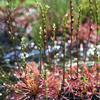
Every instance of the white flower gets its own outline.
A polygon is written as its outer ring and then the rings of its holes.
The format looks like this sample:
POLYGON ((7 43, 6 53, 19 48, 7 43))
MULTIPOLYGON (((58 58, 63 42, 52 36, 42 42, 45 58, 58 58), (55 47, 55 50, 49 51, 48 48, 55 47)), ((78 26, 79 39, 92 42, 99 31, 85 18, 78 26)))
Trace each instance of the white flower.
POLYGON ((35 47, 33 46, 35 45, 33 41, 31 44, 31 47, 35 47))
POLYGON ((89 49, 87 52, 87 56, 94 55, 94 49, 89 49))
POLYGON ((2 96, 2 93, 0 93, 0 96, 2 96))

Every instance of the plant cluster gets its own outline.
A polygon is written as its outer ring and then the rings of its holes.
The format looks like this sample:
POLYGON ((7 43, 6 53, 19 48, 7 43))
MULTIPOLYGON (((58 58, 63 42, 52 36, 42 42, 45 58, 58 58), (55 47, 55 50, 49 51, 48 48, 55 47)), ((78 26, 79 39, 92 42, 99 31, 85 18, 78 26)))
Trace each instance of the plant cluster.
MULTIPOLYGON (((62 82, 63 78, 63 69, 58 66, 55 66, 49 70, 50 69, 45 70, 47 71, 47 77, 45 80, 44 74, 40 74, 40 72, 37 67, 37 65, 33 62, 27 64, 25 69, 24 70, 20 69, 18 69, 14 72, 14 76, 18 79, 17 83, 16 83, 11 86, 10 85, 10 89, 12 89, 12 95, 11 93, 8 97, 7 95, 7 100, 47 100, 45 99, 50 100, 84 100, 95 100, 93 99, 92 99, 94 95, 97 96, 97 100, 99 100, 100 90, 100 82, 99 84, 100 78, 100 73, 98 77, 97 74, 97 67, 98 69, 100 65, 97 65, 99 64, 92 66, 89 70, 85 64, 83 64, 79 69, 79 73, 77 73, 77 66, 71 67, 72 68, 67 68, 67 70, 65 73, 65 79, 64 84, 63 91, 61 91, 62 82)), ((100 70, 99 68, 98 70, 100 70)))
POLYGON ((23 6, 29 1, 31 4, 31 0, 6 0, 7 4, 5 8, 0 7, 0 34, 1 38, 0 38, 2 46, 0 46, 0 68, 3 64, 3 60, 7 60, 7 65, 10 60, 16 65, 8 71, 6 73, 4 70, 6 65, 1 69, 0 74, 0 98, 3 94, 4 100, 96 100, 100 100, 100 64, 98 64, 100 59, 99 45, 100 39, 99 13, 100 0, 95 0, 66 0, 34 0, 35 4, 28 7, 23 6), (35 54, 38 54, 39 63, 31 62, 27 63, 27 58, 31 56, 33 62, 34 54, 34 46, 30 47, 32 41, 33 45, 37 44, 36 45, 36 50, 35 54), (86 58, 90 61, 89 57, 97 63, 89 67, 85 64, 86 58), (73 59, 77 59, 76 64, 77 65, 73 66, 73 59), (2 35, 6 35, 6 39, 2 41, 2 35), (93 56, 88 57, 89 53, 86 51, 90 51, 93 56), (11 47, 7 48, 7 46, 9 43, 11 47), (84 63, 78 64, 82 61, 84 60, 84 63), (9 61, 9 57, 12 57, 9 61), (39 3, 36 2, 39 1, 39 3), (82 57, 81 55, 82 52, 82 57))

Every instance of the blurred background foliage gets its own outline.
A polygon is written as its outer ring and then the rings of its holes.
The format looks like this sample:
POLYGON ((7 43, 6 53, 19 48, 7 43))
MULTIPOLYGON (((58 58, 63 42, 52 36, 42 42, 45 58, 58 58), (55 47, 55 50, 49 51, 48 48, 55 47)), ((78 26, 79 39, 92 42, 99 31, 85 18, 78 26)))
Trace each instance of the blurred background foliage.
MULTIPOLYGON (((62 32, 62 28, 63 28, 64 21, 63 21, 65 17, 67 23, 68 23, 70 19, 69 18, 69 0, 0 0, 0 8, 2 8, 6 9, 7 5, 8 6, 13 9, 20 8, 21 10, 21 7, 30 8, 32 7, 36 11, 37 15, 36 17, 38 17, 33 21, 34 20, 29 20, 30 18, 25 19, 25 20, 29 19, 28 24, 30 24, 32 27, 32 32, 30 33, 32 38, 32 39, 36 44, 37 45, 42 47, 43 45, 43 40, 40 35, 41 31, 40 28, 42 25, 41 11, 40 6, 44 8, 45 11, 45 6, 48 6, 49 7, 48 12, 46 15, 46 25, 47 31, 50 35, 52 32, 52 27, 54 23, 56 26, 56 31, 57 31, 56 33, 62 32)), ((80 22, 82 23, 86 18, 90 16, 89 12, 90 8, 90 5, 89 0, 73 0, 73 4, 74 12, 73 10, 74 16, 74 27, 76 28, 78 23, 78 19, 77 19, 79 15, 79 12, 78 11, 80 6, 81 13, 80 11, 80 22)), ((95 23, 96 21, 96 13, 95 0, 92 0, 93 1, 91 5, 93 12, 92 19, 95 23)), ((96 5, 98 9, 98 16, 100 16, 100 0, 96 0, 97 1, 97 5, 96 5)), ((98 17, 98 22, 100 25, 100 17, 98 17)), ((0 45, 1 50, 3 47, 3 45, 0 45)), ((19 17, 20 17, 20 14, 16 15, 19 17)), ((25 32, 26 31, 21 31, 20 33, 21 35, 21 32, 25 32)), ((0 37, 2 33, 0 31, 0 37)), ((24 30, 22 29, 18 28, 20 29, 18 30, 24 30)), ((23 16, 26 16, 24 13, 23 16)), ((7 48, 6 50, 8 50, 7 48)))
MULTIPOLYGON (((64 23, 62 22, 64 22, 63 19, 66 18, 66 22, 69 23, 69 19, 70 21, 69 17, 65 17, 69 15, 69 0, 42 0, 40 1, 39 2, 40 4, 44 6, 44 5, 48 5, 49 7, 47 18, 47 22, 46 20, 47 24, 46 22, 48 32, 52 33, 51 32, 53 23, 55 23, 56 27, 56 28, 58 32, 62 30, 62 27, 64 23)), ((90 19, 90 15, 92 19, 93 21, 93 22, 97 23, 96 17, 96 13, 95 0, 92 1, 92 5, 91 3, 93 14, 92 12, 92 16, 91 16, 89 10, 90 12, 90 5, 89 0, 73 0, 74 16, 74 27, 76 28, 78 23, 79 9, 80 6, 80 23, 84 22, 85 19, 89 17, 90 19)), ((35 37, 33 36, 38 37, 39 37, 39 28, 41 25, 41 17, 39 18, 40 20, 37 20, 35 24, 33 24, 33 33, 36 34, 32 36, 35 37)), ((96 0, 97 1, 97 5, 96 5, 98 9, 98 16, 100 16, 100 0, 96 0)), ((100 17, 98 17, 98 22, 100 25, 100 17)), ((40 12, 40 9, 38 9, 38 12, 40 12)), ((36 1, 38 2, 38 0, 36 1)))
MULTIPOLYGON (((80 0, 80 4, 81 12, 81 18, 83 21, 85 17, 90 16, 89 13, 90 15, 89 11, 90 9, 89 4, 90 6, 89 0, 80 0)), ((98 16, 100 16, 100 8, 99 10, 100 6, 100 0, 95 0, 92 0, 92 9, 93 13, 91 14, 93 14, 92 18, 94 22, 96 22, 96 5, 97 6, 98 10, 98 16), (97 2, 97 5, 95 3, 95 1, 97 2)), ((100 17, 98 17, 98 21, 100 25, 100 17)))
MULTIPOLYGON (((45 6, 48 6, 49 7, 48 12, 46 16, 46 26, 48 33, 53 33, 51 32, 52 30, 52 25, 55 24, 56 26, 56 31, 57 31, 56 33, 60 31, 63 26, 64 23, 63 19, 66 18, 66 21, 69 22, 69 18, 70 17, 66 17, 66 15, 68 16, 69 14, 69 0, 4 0, 0 0, 0 10, 1 8, 6 9, 7 5, 8 6, 13 9, 15 9, 21 7, 29 8, 32 7, 36 10, 37 16, 37 18, 33 21, 29 21, 29 25, 30 23, 32 27, 32 34, 31 32, 32 39, 36 44, 39 47, 43 47, 43 40, 40 36, 41 30, 42 22, 40 6, 42 6, 44 9, 45 11, 45 6), (7 2, 9 1, 9 3, 7 2)), ((78 10, 79 6, 81 11, 80 16, 80 22, 84 21, 86 17, 90 16, 89 13, 90 8, 89 5, 90 5, 89 0, 73 0, 74 14, 74 25, 76 28, 78 20, 77 19, 79 15, 78 11, 79 9, 78 10)), ((95 5, 95 0, 94 0, 93 0, 92 5, 93 14, 92 18, 95 23, 96 21, 96 9, 94 3, 95 5)), ((7 49, 3 50, 3 44, 0 44, 1 53, 0 54, 0 60, 2 60, 2 53, 10 49, 7 49)), ((98 16, 100 16, 100 0, 96 0, 97 1, 97 5, 96 5, 98 9, 98 16)), ((100 17, 98 17, 98 21, 100 25, 100 17)), ((0 35, 1 37, 1 33, 0 31, 0 35)))
MULTIPOLYGON (((37 3, 41 3, 41 5, 48 5, 50 7, 48 13, 47 17, 48 17, 47 23, 48 27, 48 31, 52 26, 54 22, 55 23, 57 28, 57 29, 61 28, 63 21, 64 16, 69 13, 69 0, 8 0, 9 1, 10 1, 13 3, 10 5, 14 7, 15 8, 20 6, 18 5, 22 6, 26 6, 24 7, 31 6, 35 6, 36 10, 37 9, 37 13, 40 13, 39 8, 37 7, 37 3)), ((73 0, 74 12, 74 17, 75 21, 74 23, 76 27, 77 23, 77 18, 79 13, 78 12, 78 8, 80 5, 81 13, 80 12, 81 19, 80 17, 81 23, 88 15, 89 17, 89 9, 90 9, 89 7, 90 3, 89 5, 89 0, 73 0)), ((35 34, 38 33, 39 33, 39 28, 41 25, 41 17, 33 23, 33 30, 35 34)), ((95 7, 94 3, 95 5, 95 0, 93 0, 92 8, 93 12, 93 17, 92 17, 95 22, 96 20, 96 11, 95 7)), ((1 0, 0 3, 1 8, 2 6, 5 7, 7 3, 7 1, 7 0, 5 0, 1 0)), ((100 8, 99 10, 100 6, 100 0, 96 0, 97 2, 98 12, 98 16, 100 16, 100 8)), ((100 23, 100 17, 98 19, 99 25, 100 23)), ((66 21, 70 20, 66 18, 66 21)), ((33 35, 33 36, 37 37, 34 35, 33 35)))

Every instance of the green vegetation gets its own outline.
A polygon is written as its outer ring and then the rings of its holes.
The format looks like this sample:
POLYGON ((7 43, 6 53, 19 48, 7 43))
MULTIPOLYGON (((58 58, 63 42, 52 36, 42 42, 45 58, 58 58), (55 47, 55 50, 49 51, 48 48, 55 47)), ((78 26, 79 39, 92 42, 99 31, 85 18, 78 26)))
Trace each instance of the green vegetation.
POLYGON ((13 98, 16 100, 20 98, 22 100, 26 99, 43 100, 63 100, 63 97, 69 100, 71 97, 71 100, 78 98, 77 100, 80 100, 86 98, 91 99, 94 95, 98 97, 99 91, 98 93, 99 77, 99 65, 98 65, 100 58, 100 34, 100 18, 100 0, 1 0, 0 3, 0 100, 7 100, 13 98), (41 92, 37 91, 40 90, 41 92), (65 90, 67 91, 62 91, 65 90))

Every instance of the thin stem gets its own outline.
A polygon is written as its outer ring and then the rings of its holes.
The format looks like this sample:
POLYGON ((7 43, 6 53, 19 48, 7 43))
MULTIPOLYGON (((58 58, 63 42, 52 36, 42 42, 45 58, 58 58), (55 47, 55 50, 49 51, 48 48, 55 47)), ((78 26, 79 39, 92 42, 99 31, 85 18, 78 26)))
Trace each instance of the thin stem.
POLYGON ((41 73, 42 61, 42 50, 40 46, 40 73, 41 73))
MULTIPOLYGON (((89 23, 89 31, 88 38, 88 42, 90 42, 90 38, 92 31, 92 27, 91 29, 92 23, 92 19, 93 13, 92 4, 92 0, 89 0, 89 12, 90 16, 88 17, 90 18, 89 23)), ((85 52, 85 56, 84 63, 86 60, 86 49, 85 52)))
POLYGON ((77 31, 76 38, 78 43, 77 46, 77 78, 78 76, 79 70, 78 72, 79 68, 79 50, 78 46, 79 42, 79 32, 80 20, 80 13, 81 9, 80 11, 80 5, 79 7, 78 10, 79 8, 78 14, 79 12, 78 18, 77 31))
POLYGON ((89 6, 90 10, 89 8, 90 12, 89 11, 90 15, 90 23, 89 21, 90 25, 89 24, 90 27, 89 32, 88 41, 89 41, 92 29, 91 26, 92 22, 91 24, 92 20, 93 13, 92 4, 92 0, 89 0, 89 6))
POLYGON ((63 40, 63 46, 64 44, 63 52, 63 56, 64 54, 63 59, 63 77, 61 90, 62 93, 64 89, 65 79, 66 66, 66 41, 67 37, 65 36, 67 36, 66 31, 66 17, 64 17, 64 22, 63 29, 64 27, 63 40))
MULTIPOLYGON (((100 37, 98 36, 98 32, 99 30, 98 30, 98 24, 99 24, 98 18, 100 17, 98 16, 98 7, 97 7, 97 0, 94 0, 95 8, 96 9, 96 23, 97 23, 97 28, 96 31, 97 31, 97 37, 96 37, 96 45, 98 44, 97 41, 98 41, 98 37, 100 37)), ((99 57, 97 58, 97 67, 96 70, 97 70, 97 82, 99 86, 99 65, 98 65, 98 62, 99 62, 99 57)), ((95 46, 96 47, 96 46, 95 46)), ((97 48, 96 48, 97 49, 97 48)), ((98 55, 97 56, 98 56, 98 55)))
POLYGON ((73 7, 72 0, 70 0, 70 34, 71 32, 70 36, 71 34, 71 39, 70 52, 70 70, 72 66, 72 52, 71 54, 72 50, 72 46, 73 36, 73 25, 74 21, 73 12, 73 7))
MULTIPOLYGON (((43 49, 44 53, 43 57, 44 63, 46 58, 46 52, 48 42, 47 44, 48 41, 47 36, 46 23, 46 19, 47 19, 46 15, 47 17, 48 7, 46 6, 43 7, 41 4, 40 7, 42 20, 42 30, 43 36, 42 34, 43 42, 43 49)), ((49 98, 47 98, 48 96, 48 89, 47 82, 46 83, 45 89, 46 93, 46 100, 49 98)), ((46 71, 47 68, 46 67, 48 66, 44 65, 45 76, 44 76, 46 80, 47 81, 47 69, 46 71)))
MULTIPOLYGON (((57 45, 56 44, 56 26, 54 22, 53 27, 53 43, 54 41, 53 46, 57 45)), ((56 58, 56 54, 54 54, 53 58, 54 56, 54 65, 55 67, 57 63, 56 60, 57 56, 56 58)))

